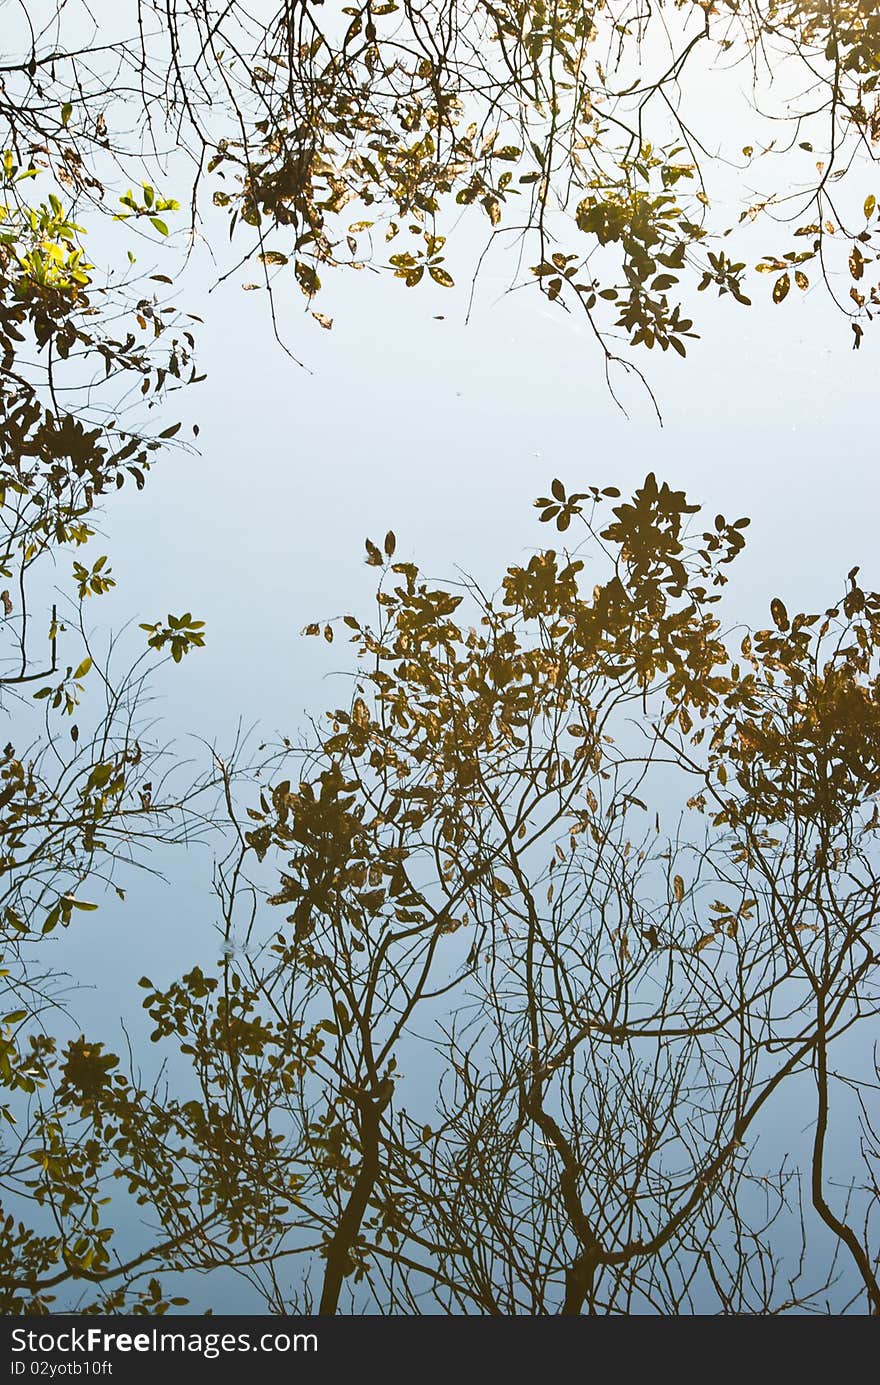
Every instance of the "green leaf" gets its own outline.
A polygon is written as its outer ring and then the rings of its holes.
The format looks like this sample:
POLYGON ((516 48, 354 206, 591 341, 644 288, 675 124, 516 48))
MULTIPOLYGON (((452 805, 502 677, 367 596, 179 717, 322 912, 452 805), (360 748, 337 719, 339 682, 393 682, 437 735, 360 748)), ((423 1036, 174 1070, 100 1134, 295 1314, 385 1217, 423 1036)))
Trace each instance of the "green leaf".
POLYGON ((169 232, 167 225, 163 220, 157 217, 151 217, 150 220, 154 228, 163 236, 168 236, 169 232))

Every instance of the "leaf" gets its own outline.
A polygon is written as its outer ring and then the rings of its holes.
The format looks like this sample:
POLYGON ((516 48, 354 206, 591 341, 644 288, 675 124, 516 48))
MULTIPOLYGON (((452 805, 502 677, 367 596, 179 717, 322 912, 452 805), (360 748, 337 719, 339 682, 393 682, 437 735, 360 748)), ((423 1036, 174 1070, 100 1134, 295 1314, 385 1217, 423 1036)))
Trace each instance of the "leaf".
POLYGON ((150 221, 154 228, 163 236, 168 236, 169 232, 168 225, 160 218, 151 216, 150 221))
POLYGON ((789 274, 785 273, 775 283, 772 294, 772 299, 775 304, 781 303, 789 292, 790 284, 789 274))
POLYGON ((320 326, 326 330, 331 330, 333 326, 333 319, 321 312, 312 311, 313 318, 318 322, 320 326))
POLYGON ((865 218, 869 220, 873 215, 877 205, 876 198, 872 193, 865 200, 863 208, 865 218))
POLYGON ((770 609, 771 615, 778 629, 783 632, 788 630, 790 624, 786 608, 780 598, 776 597, 770 602, 770 609))
POLYGON ((70 120, 72 113, 72 104, 68 102, 62 105, 61 112, 61 120, 63 125, 67 126, 70 120))
POLYGON ((437 266, 430 266, 429 271, 431 278, 442 287, 454 287, 454 281, 447 271, 441 267, 437 266))
POLYGON ((681 875, 675 874, 673 881, 673 891, 675 900, 679 903, 683 902, 685 894, 685 884, 681 875))
POLYGON ((396 538, 393 532, 389 530, 385 537, 384 546, 385 555, 389 558, 393 557, 396 547, 396 538))
POLYGON ((282 266, 288 264, 288 257, 279 251, 274 250, 270 250, 261 253, 258 257, 261 262, 268 266, 282 266))
POLYGON ((806 274, 800 270, 796 270, 794 274, 795 283, 800 290, 805 291, 809 288, 809 280, 806 274))

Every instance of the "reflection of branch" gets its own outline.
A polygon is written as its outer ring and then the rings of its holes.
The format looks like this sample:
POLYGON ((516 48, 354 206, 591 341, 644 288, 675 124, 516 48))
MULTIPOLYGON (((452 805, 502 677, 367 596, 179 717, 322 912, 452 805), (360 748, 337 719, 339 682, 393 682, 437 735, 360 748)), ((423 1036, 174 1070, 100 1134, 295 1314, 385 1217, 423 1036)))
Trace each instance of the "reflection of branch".
POLYGON ((42 1280, 27 1282, 27 1289, 34 1294, 41 1293, 72 1279, 81 1279, 94 1284, 103 1284, 123 1276, 129 1276, 137 1269, 151 1262, 161 1264, 164 1257, 188 1244, 205 1238, 207 1230, 219 1220, 218 1213, 212 1213, 176 1236, 165 1240, 125 1262, 105 1270, 93 1271, 76 1264, 68 1264, 63 1271, 42 1280))
POLYGON ((355 1104, 358 1112, 362 1159, 354 1186, 326 1248, 326 1265, 319 1308, 320 1315, 336 1314, 343 1279, 352 1269, 351 1255, 380 1170, 379 1153, 379 1126, 383 1110, 393 1096, 393 1083, 387 1082, 384 1089, 374 1094, 362 1094, 355 1104))
POLYGON ((874 1315, 880 1316, 880 1284, 863 1245, 859 1241, 851 1227, 837 1216, 828 1203, 824 1191, 824 1159, 829 1109, 825 1007, 825 997, 820 995, 817 999, 818 1019, 815 1052, 815 1069, 817 1100, 817 1115, 813 1141, 811 1187, 813 1204, 822 1220, 848 1249, 859 1271, 874 1315))
MULTIPOLYGON (((54 674, 57 670, 57 608, 53 603, 50 640, 51 648, 51 664, 49 670, 28 674, 24 672, 27 660, 25 642, 26 618, 26 606, 24 602, 22 587, 22 629, 21 633, 22 671, 17 675, 0 676, 0 686, 21 684, 41 680, 54 674)), ((22 578, 24 569, 22 567, 22 578)))

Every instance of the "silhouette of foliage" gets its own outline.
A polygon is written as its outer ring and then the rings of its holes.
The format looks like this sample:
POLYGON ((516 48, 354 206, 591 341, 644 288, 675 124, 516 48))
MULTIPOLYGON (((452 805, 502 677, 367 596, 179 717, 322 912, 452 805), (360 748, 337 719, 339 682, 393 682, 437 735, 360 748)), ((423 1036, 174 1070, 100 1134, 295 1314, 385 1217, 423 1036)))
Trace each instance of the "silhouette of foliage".
POLYGON ((877 1305, 876 1134, 850 1155, 864 1171, 848 1194, 837 1191, 825 1152, 832 1110, 853 1131, 852 1091, 868 1120, 876 1078, 860 1058, 876 1014, 877 809, 880 597, 856 588, 826 613, 789 615, 774 597, 771 627, 730 641, 717 614, 728 565, 743 548, 744 519, 700 529, 697 505, 650 475, 629 502, 613 488, 569 494, 558 480, 537 503, 544 521, 581 528, 574 551, 545 550, 510 568, 492 597, 470 582, 438 585, 370 540, 366 551, 379 576, 375 624, 344 617, 358 660, 352 695, 302 747, 299 772, 277 781, 234 827, 239 839, 220 881, 230 947, 215 978, 197 971, 166 988, 144 980, 156 1041, 176 1033, 195 1062, 212 1130, 233 1126, 241 1179, 292 1205, 279 1246, 251 1273, 270 1311, 529 1314, 827 1311, 877 1305), (762 1143, 783 1100, 810 1109, 810 1132, 777 1169, 762 1162, 762 1143), (280 855, 280 880, 268 901, 286 916, 275 927, 244 884, 249 859, 255 882, 280 855), (241 1125, 264 1133, 266 1151, 249 1164, 241 1125), (833 1235, 817 1245, 816 1217, 833 1235))
POLYGON ((281 757, 252 806, 242 806, 236 755, 180 788, 143 712, 154 654, 179 662, 206 639, 194 614, 143 612, 143 653, 122 676, 89 635, 88 605, 116 586, 109 555, 92 552, 100 506, 183 443, 163 401, 197 376, 193 319, 173 304, 198 239, 225 240, 272 298, 296 289, 323 331, 334 323, 316 304, 331 272, 371 270, 419 291, 453 290, 497 243, 517 250, 512 278, 587 320, 607 367, 655 346, 685 357, 705 290, 745 309, 767 273, 771 305, 822 285, 849 319, 856 348, 876 306, 878 18, 872 3, 681 4, 664 11, 608 3, 279 4, 267 19, 234 2, 131 0, 98 27, 84 4, 22 7, 0 66, 0 607, 0 690, 14 733, 0 759, 0 1024, 0 1310, 162 1313, 185 1303, 186 1272, 237 1271, 274 1311, 518 1314, 879 1311, 877 1067, 866 1056, 876 1017, 880 714, 880 595, 858 586, 858 568, 825 612, 794 614, 774 595, 766 628, 733 634, 721 622, 723 590, 749 521, 704 520, 684 493, 650 475, 634 495, 554 481, 535 504, 559 543, 509 567, 492 595, 471 581, 435 582, 397 555, 394 533, 364 549, 378 580, 376 618, 314 621, 305 632, 331 641, 347 630, 356 666, 350 698, 281 757), (66 1019, 62 980, 44 962, 43 938, 73 924, 159 845, 197 840, 220 828, 226 833, 214 883, 225 935, 219 964, 140 984, 153 1038, 168 1066, 153 1078, 66 1019), (718 140, 700 91, 705 66, 730 69, 746 103, 718 140), (763 1145, 784 1099, 809 1113, 804 1145, 769 1163, 763 1145), (843 1189, 828 1153, 830 1138, 854 1138, 843 1189), (61 563, 68 597, 46 602, 44 573, 61 563), (170 274, 138 270, 135 252, 160 255, 170 274), (120 1232, 132 1206, 144 1224, 120 1232))
MULTIPOLYGON (((686 353, 702 291, 747 308, 768 273, 773 304, 821 285, 849 318, 857 347, 877 303, 875 149, 880 134, 873 5, 796 0, 765 6, 739 1, 682 3, 661 12, 607 0, 600 3, 434 0, 429 3, 279 4, 258 15, 239 2, 130 0, 100 29, 87 8, 43 0, 31 23, 10 30, 1 112, 12 149, 28 150, 77 201, 128 219, 140 234, 171 237, 178 203, 142 180, 145 160, 161 183, 163 140, 171 139, 180 186, 187 189, 192 232, 214 227, 218 208, 241 254, 234 267, 253 261, 257 278, 245 288, 300 289, 311 306, 329 275, 344 268, 377 271, 408 286, 452 288, 492 244, 515 246, 521 277, 560 308, 584 313, 605 358, 634 368, 632 347, 686 353), (719 103, 705 100, 707 77, 721 94, 719 103)), ((328 330, 333 318, 312 314, 328 330)))

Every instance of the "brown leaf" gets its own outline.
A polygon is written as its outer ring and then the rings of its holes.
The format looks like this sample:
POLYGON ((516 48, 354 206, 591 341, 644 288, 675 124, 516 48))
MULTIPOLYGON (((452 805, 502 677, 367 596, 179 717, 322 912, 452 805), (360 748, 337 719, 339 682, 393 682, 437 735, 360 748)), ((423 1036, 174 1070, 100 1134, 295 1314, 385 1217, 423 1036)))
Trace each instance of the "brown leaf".
POLYGON ((780 598, 776 597, 770 602, 770 609, 771 615, 778 629, 783 632, 788 630, 790 624, 786 608, 780 598))

